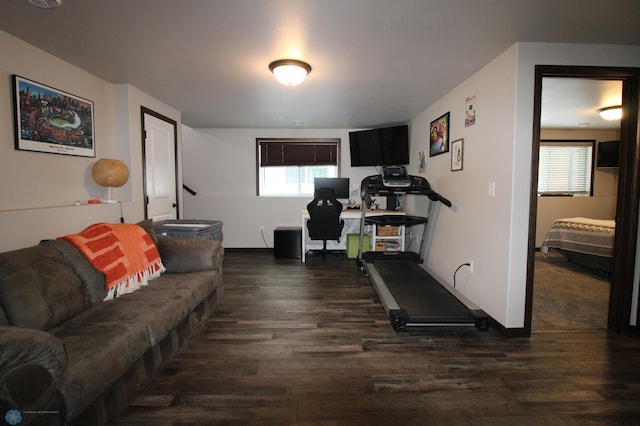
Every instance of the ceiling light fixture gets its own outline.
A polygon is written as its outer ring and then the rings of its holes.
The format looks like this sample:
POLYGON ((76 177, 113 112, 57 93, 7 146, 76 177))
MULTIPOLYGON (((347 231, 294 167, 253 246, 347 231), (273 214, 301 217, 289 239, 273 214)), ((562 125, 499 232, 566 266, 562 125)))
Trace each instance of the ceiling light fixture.
POLYGON ((596 112, 598 112, 603 119, 608 120, 617 120, 621 119, 622 115, 622 107, 618 105, 619 106, 611 106, 597 109, 596 112))
POLYGON ((277 60, 269 64, 269 68, 279 82, 284 85, 289 86, 295 86, 301 83, 311 71, 311 66, 307 63, 299 60, 291 59, 280 59, 282 60, 277 60))

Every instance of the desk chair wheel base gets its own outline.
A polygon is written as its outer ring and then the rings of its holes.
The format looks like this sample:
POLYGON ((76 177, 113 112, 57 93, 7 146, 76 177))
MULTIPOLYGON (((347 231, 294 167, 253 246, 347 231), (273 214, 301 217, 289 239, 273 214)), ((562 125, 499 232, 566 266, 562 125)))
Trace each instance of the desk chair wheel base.
POLYGON ((335 257, 335 260, 338 261, 344 260, 346 257, 346 253, 342 251, 327 250, 326 246, 326 242, 325 240, 322 250, 311 250, 306 253, 306 258, 307 260, 315 263, 320 257, 322 260, 326 260, 329 257, 335 257))

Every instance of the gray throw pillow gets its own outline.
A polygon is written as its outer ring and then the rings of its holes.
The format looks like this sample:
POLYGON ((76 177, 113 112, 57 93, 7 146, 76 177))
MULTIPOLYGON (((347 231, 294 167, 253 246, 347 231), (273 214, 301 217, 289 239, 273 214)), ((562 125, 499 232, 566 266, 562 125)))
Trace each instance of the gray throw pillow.
POLYGON ((158 235, 158 248, 164 265, 167 269, 167 273, 177 273, 196 272, 208 270, 215 270, 217 267, 217 255, 222 246, 220 242, 216 240, 208 240, 186 239, 168 236, 158 235))
POLYGON ((136 225, 137 225, 144 229, 149 235, 156 246, 158 245, 157 236, 153 222, 151 219, 147 219, 137 223, 136 225))

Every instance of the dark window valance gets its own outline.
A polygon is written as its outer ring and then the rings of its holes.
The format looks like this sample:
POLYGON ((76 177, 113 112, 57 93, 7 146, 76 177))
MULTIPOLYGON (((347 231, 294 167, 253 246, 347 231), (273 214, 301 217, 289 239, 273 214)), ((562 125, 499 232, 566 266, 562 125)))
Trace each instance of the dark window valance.
POLYGON ((259 140, 258 144, 260 159, 260 166, 264 167, 269 166, 302 166, 325 165, 338 166, 338 140, 307 140, 303 141, 299 140, 292 141, 286 140, 259 140))

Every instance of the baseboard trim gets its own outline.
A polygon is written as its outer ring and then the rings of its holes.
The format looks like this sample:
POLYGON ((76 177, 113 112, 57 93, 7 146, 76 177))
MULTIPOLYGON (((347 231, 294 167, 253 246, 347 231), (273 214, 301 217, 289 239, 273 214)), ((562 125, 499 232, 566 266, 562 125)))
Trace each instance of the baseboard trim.
POLYGON ((523 338, 523 337, 527 338, 531 337, 531 331, 524 328, 523 327, 519 328, 507 328, 502 325, 492 318, 490 316, 490 325, 499 332, 502 336, 509 338, 523 338))

